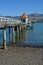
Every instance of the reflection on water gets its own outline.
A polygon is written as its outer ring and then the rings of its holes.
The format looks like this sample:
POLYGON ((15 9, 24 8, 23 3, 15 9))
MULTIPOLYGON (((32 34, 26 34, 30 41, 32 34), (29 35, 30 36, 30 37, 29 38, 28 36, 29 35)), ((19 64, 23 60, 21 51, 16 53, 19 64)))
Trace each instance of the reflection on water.
MULTIPOLYGON (((25 45, 29 46, 27 45, 32 46, 43 46, 43 23, 33 23, 33 29, 29 29, 29 28, 26 30, 24 30, 20 33, 18 33, 14 31, 14 43, 12 43, 12 27, 10 30, 10 36, 9 33, 9 29, 7 27, 7 31, 6 29, 7 33, 6 31, 7 35, 6 34, 7 38, 6 36, 7 40, 7 45, 20 46, 25 45)), ((3 45, 3 30, 0 30, 0 45, 3 45)))
POLYGON ((22 32, 20 32, 22 33, 18 35, 21 37, 17 38, 17 39, 15 43, 17 45, 23 45, 36 46, 43 46, 43 32, 42 27, 43 29, 43 23, 33 23, 33 29, 29 29, 25 30, 22 32))

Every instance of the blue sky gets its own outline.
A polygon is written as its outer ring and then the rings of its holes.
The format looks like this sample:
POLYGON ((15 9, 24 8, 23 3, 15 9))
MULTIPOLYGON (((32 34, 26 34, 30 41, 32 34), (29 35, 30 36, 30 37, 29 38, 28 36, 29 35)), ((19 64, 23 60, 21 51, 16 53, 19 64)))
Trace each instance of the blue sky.
POLYGON ((22 15, 25 11, 26 14, 37 13, 42 13, 43 15, 43 0, 0 0, 0 15, 5 15, 9 16, 7 15, 11 16, 15 16, 22 15))

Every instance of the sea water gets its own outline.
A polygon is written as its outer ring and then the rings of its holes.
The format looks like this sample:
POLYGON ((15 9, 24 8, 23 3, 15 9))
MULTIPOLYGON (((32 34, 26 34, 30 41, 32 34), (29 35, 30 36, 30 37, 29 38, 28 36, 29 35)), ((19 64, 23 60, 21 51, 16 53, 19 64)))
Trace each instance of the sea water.
MULTIPOLYGON (((14 38, 15 36, 14 40, 15 40, 14 44, 12 44, 12 28, 10 28, 10 36, 9 33, 9 29, 7 27, 6 32, 6 41, 7 45, 13 45, 24 46, 22 45, 29 46, 43 46, 43 23, 40 23, 36 22, 38 23, 33 23, 33 29, 28 28, 28 29, 25 30, 20 33, 19 34, 19 38, 18 35, 17 36, 15 30, 14 33, 14 38)), ((3 30, 0 29, 0 45, 3 45, 3 30)))

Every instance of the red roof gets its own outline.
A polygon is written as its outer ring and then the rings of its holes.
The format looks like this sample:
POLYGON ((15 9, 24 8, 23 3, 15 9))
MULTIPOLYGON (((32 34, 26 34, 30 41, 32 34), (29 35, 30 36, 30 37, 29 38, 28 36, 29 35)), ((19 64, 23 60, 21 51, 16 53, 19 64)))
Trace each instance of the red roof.
POLYGON ((28 18, 28 16, 24 13, 22 16, 22 18, 28 18))

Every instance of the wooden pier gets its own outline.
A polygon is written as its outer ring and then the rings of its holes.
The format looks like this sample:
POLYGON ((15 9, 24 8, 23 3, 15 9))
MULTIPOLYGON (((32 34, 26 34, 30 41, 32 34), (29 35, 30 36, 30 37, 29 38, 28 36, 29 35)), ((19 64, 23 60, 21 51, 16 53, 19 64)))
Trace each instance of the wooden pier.
POLYGON ((10 33, 10 28, 12 28, 12 42, 13 44, 14 36, 14 30, 18 32, 19 30, 19 34, 23 28, 23 25, 24 27, 25 23, 18 22, 14 23, 16 22, 12 22, 2 21, 4 22, 0 22, 0 29, 3 29, 3 48, 6 49, 6 28, 9 28, 9 35, 10 33), (22 28, 22 29, 21 30, 21 28, 22 28))
MULTIPOLYGON (((9 28, 9 35, 10 33, 10 28, 12 28, 12 42, 13 44, 14 36, 14 30, 20 33, 25 27, 26 29, 26 23, 20 22, 21 21, 13 22, 7 21, 9 22, 5 21, 2 21, 4 22, 0 22, 0 29, 3 29, 3 48, 6 49, 6 28, 9 28)), ((30 25, 31 25, 31 24, 30 23, 30 25)))

